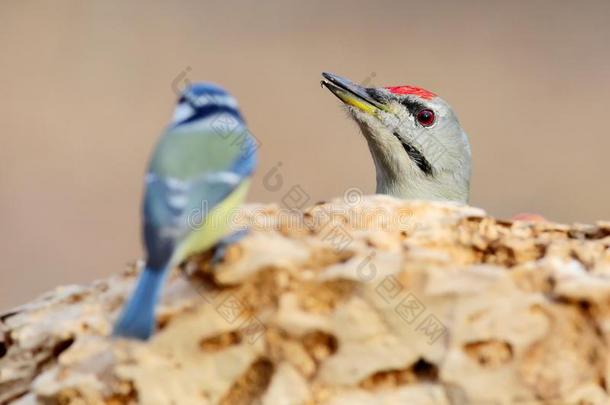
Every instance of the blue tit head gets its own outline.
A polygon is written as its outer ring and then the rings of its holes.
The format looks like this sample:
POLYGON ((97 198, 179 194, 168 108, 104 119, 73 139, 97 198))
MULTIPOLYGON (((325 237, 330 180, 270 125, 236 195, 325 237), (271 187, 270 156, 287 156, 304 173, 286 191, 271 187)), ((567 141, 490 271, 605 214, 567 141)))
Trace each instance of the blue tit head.
POLYGON ((176 105, 172 122, 172 126, 176 127, 189 124, 222 114, 227 114, 235 118, 238 122, 243 123, 244 121, 238 106, 237 100, 232 96, 222 87, 212 83, 192 83, 184 89, 176 105))

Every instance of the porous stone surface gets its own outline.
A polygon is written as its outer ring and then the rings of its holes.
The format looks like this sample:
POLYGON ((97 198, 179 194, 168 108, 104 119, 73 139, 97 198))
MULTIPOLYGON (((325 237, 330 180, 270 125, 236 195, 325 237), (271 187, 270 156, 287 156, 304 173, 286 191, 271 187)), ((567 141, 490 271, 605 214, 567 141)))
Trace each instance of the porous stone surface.
POLYGON ((607 347, 610 334, 610 222, 570 226, 544 222, 495 220, 480 209, 448 203, 406 202, 379 195, 317 205, 299 214, 271 205, 249 205, 237 216, 236 223, 250 225, 250 235, 229 249, 220 265, 211 266, 209 252, 194 258, 169 276, 158 312, 158 331, 148 343, 108 338, 112 325, 136 278, 137 268, 87 286, 63 286, 0 317, 0 403, 23 404, 297 404, 609 404, 607 347))

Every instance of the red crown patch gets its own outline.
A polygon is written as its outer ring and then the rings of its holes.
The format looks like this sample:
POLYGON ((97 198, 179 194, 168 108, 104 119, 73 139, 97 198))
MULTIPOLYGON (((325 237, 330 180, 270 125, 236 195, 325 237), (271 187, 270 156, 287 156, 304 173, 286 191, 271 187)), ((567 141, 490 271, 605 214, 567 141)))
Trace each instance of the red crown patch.
POLYGON ((414 95, 426 100, 429 100, 437 96, 436 94, 422 88, 417 87, 413 86, 396 86, 394 87, 384 87, 389 91, 394 94, 401 95, 414 95))

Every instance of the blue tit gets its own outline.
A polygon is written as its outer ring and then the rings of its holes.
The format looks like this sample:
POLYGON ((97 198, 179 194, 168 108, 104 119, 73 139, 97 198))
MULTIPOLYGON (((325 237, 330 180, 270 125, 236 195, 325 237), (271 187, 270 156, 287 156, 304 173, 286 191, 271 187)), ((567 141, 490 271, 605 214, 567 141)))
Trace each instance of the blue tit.
POLYGON ((214 84, 202 83, 188 86, 178 101, 172 122, 156 145, 145 179, 145 189, 142 207, 143 237, 146 252, 145 267, 140 274, 136 287, 114 327, 113 336, 147 340, 155 330, 155 309, 166 274, 192 254, 210 249, 225 237, 229 229, 232 215, 245 198, 256 163, 257 142, 248 130, 234 98, 222 88, 214 84))

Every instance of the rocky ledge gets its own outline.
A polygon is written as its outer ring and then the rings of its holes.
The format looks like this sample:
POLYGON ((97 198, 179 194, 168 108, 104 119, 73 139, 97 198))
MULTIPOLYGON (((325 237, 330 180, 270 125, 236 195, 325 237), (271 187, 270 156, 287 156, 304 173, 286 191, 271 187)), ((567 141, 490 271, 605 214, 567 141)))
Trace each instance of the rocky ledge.
POLYGON ((544 222, 516 222, 494 219, 478 208, 451 204, 401 201, 387 197, 377 196, 317 205, 299 214, 271 205, 248 205, 234 221, 251 227, 248 236, 228 250, 222 263, 212 267, 209 253, 194 258, 170 275, 158 313, 158 332, 148 343, 108 338, 113 322, 137 275, 137 267, 87 286, 65 286, 0 316, 0 403, 23 404, 313 404, 601 404, 610 403, 608 349, 610 333, 610 223, 570 226, 544 222))

